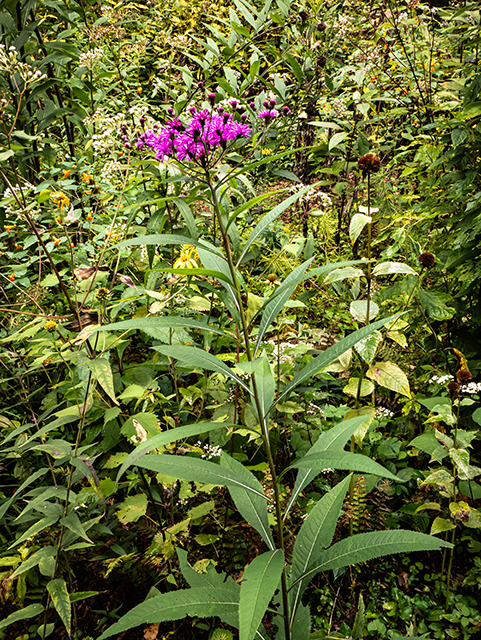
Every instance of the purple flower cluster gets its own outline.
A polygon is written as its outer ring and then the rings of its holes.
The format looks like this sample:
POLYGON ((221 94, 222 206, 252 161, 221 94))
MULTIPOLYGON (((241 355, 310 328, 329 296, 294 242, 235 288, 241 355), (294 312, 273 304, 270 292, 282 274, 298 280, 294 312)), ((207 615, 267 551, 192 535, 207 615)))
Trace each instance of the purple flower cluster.
POLYGON ((183 123, 178 118, 174 118, 167 122, 161 129, 154 127, 154 131, 148 130, 139 137, 137 147, 142 149, 146 146, 153 149, 158 160, 163 161, 165 157, 174 158, 180 161, 202 161, 217 148, 225 149, 228 142, 242 138, 249 138, 252 129, 245 124, 245 118, 241 118, 241 122, 234 120, 233 114, 226 113, 221 107, 216 111, 211 111, 207 109, 198 111, 194 106, 189 109, 192 117, 189 122, 183 123))

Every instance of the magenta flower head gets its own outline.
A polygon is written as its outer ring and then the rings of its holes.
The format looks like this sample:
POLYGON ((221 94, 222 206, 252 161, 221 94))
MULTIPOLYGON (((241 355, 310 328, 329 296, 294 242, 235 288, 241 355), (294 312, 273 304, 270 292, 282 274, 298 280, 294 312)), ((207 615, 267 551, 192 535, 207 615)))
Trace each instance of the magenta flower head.
POLYGON ((263 105, 266 109, 270 107, 270 102, 266 100, 267 101, 263 101, 263 105))
POLYGON ((173 115, 174 113, 174 109, 171 107, 169 107, 167 111, 168 111, 169 115, 173 115))
POLYGON ((215 105, 216 96, 215 93, 209 93, 207 97, 210 104, 213 106, 215 105))
POLYGON ((140 124, 144 124, 146 120, 145 117, 141 117, 139 120, 140 124))
POLYGON ((270 123, 271 121, 272 120, 278 116, 278 112, 277 110, 271 109, 266 108, 258 113, 258 117, 261 119, 265 120, 266 125, 270 123))
POLYGON ((234 112, 237 108, 238 102, 236 99, 231 99, 229 102, 229 103, 233 110, 234 112))
POLYGON ((284 115, 288 115, 290 112, 290 108, 288 106, 284 106, 282 109, 284 115))
POLYGON ((249 106, 251 109, 255 109, 255 102, 251 102, 250 101, 249 106))
POLYGON ((272 108, 274 108, 276 105, 276 101, 275 99, 271 99, 269 102, 269 106, 272 108))
POLYGON ((204 87, 204 83, 203 81, 199 81, 197 86, 200 88, 203 88, 204 87))

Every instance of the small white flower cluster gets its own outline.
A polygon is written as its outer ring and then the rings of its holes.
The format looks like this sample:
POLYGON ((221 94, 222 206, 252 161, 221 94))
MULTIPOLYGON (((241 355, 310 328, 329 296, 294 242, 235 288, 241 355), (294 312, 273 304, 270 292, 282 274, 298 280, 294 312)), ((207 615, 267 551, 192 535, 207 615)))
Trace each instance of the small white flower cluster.
POLYGON ((447 374, 440 376, 434 375, 430 378, 429 383, 430 384, 434 384, 443 385, 447 383, 452 380, 453 380, 453 376, 449 374, 447 374))
MULTIPOLYGON (((317 205, 323 207, 328 207, 332 205, 332 201, 329 195, 321 191, 314 187, 312 187, 301 196, 298 201, 300 203, 304 203, 315 200, 318 200, 317 205)), ((302 183, 298 183, 293 185, 288 190, 294 193, 297 193, 303 189, 308 185, 302 183)))
POLYGON ((461 385, 461 389, 460 389, 463 394, 474 394, 481 393, 481 383, 471 382, 466 383, 468 384, 461 385))
POLYGON ((183 35, 171 36, 167 36, 165 33, 163 39, 167 43, 174 47, 184 48, 190 44, 190 40, 187 36, 183 35))
POLYGON ((79 67, 87 67, 90 71, 98 64, 99 64, 103 57, 103 50, 99 46, 82 53, 79 58, 79 67))
POLYGON ((197 441, 195 445, 197 447, 202 448, 204 452, 201 456, 201 458, 209 460, 214 457, 220 457, 222 453, 222 449, 220 446, 212 445, 206 443, 202 444, 201 441, 197 441))
POLYGON ((380 420, 384 418, 390 418, 394 416, 394 412, 384 407, 378 407, 376 408, 375 417, 379 420, 380 420))
POLYGON ((24 83, 23 91, 29 86, 47 77, 45 73, 44 75, 38 68, 33 67, 29 64, 21 62, 16 58, 18 53, 15 47, 11 46, 7 49, 4 44, 0 44, 0 71, 5 71, 11 73, 18 73, 24 83))
POLYGON ((403 21, 409 18, 407 12, 402 12, 397 16, 396 20, 396 24, 400 24, 403 21))
POLYGON ((273 356, 276 360, 279 358, 280 363, 283 363, 293 361, 295 356, 292 353, 291 355, 283 354, 283 352, 287 349, 297 346, 288 342, 283 342, 278 344, 276 340, 267 340, 268 344, 274 345, 273 356))
POLYGON ((353 21, 351 17, 347 16, 341 15, 338 20, 334 27, 337 31, 339 38, 345 38, 351 34, 353 29, 353 21))
POLYGON ((314 415, 316 414, 321 416, 323 415, 323 411, 319 406, 312 402, 311 401, 306 411, 306 415, 314 415))
POLYGON ((124 124, 125 118, 124 113, 119 113, 115 115, 107 114, 102 108, 98 108, 93 115, 84 119, 84 125, 96 125, 96 131, 92 136, 92 145, 95 153, 111 153, 113 145, 119 142, 119 135, 120 127, 124 124))
POLYGON ((109 185, 113 185, 116 180, 118 181, 119 177, 122 171, 122 167, 121 163, 115 160, 107 162, 102 168, 101 175, 101 180, 109 185))
POLYGON ((347 118, 349 114, 349 110, 348 109, 346 100, 342 98, 337 98, 332 101, 332 109, 333 111, 332 116, 339 118, 347 118))

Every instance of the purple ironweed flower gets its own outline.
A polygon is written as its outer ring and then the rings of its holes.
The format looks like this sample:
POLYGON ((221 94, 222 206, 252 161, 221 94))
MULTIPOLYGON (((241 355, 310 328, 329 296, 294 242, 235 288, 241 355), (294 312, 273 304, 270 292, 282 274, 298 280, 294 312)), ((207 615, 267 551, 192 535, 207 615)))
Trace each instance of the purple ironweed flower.
POLYGON ((264 102, 263 100, 263 105, 266 109, 270 107, 270 102, 266 100, 264 102))
POLYGON ((251 102, 250 101, 249 106, 251 109, 255 109, 255 102, 251 102))
POLYGON ((215 103, 216 96, 215 93, 209 93, 207 97, 209 102, 213 106, 215 103))
POLYGON ((200 81, 198 83, 198 87, 201 88, 205 87, 204 86, 204 82, 200 81))
POLYGON ((245 122, 247 119, 248 115, 246 114, 242 114, 240 117, 242 122, 245 122))
POLYGON ((170 115, 173 115, 174 113, 174 109, 171 107, 169 107, 168 110, 167 110, 170 115))
POLYGON ((288 115, 290 112, 290 108, 288 106, 284 106, 282 109, 282 110, 284 114, 284 115, 288 115))
POLYGON ((251 130, 243 121, 239 122, 234 120, 232 115, 222 110, 217 112, 206 109, 198 111, 193 106, 190 110, 192 114, 190 121, 184 124, 177 117, 168 122, 157 132, 148 130, 140 136, 137 142, 137 147, 141 149, 146 146, 153 149, 158 160, 162 161, 166 156, 175 158, 181 161, 197 161, 204 163, 207 155, 219 147, 225 149, 229 141, 249 137, 251 130))
POLYGON ((275 99, 271 99, 269 102, 269 106, 272 108, 274 108, 276 105, 276 101, 275 99))
POLYGON ((141 117, 139 120, 140 124, 144 124, 146 120, 145 117, 141 117))
POLYGON ((235 99, 231 99, 229 102, 230 105, 234 111, 237 109, 238 101, 235 99))
POLYGON ((278 111, 273 109, 268 109, 266 108, 258 113, 258 117, 265 120, 267 125, 271 120, 273 120, 278 115, 278 111))

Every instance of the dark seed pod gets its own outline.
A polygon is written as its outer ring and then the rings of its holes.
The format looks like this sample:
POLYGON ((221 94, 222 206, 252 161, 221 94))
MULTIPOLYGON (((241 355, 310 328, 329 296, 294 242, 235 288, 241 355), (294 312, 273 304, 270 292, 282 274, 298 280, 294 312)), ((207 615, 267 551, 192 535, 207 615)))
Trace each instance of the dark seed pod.
POLYGON ((365 154, 359 158, 358 163, 358 167, 363 173, 363 177, 367 174, 376 173, 380 171, 381 166, 381 162, 379 158, 373 154, 365 154))
POLYGON ((419 261, 424 268, 428 268, 432 267, 435 263, 435 258, 433 254, 428 252, 421 254, 418 258, 419 261))

